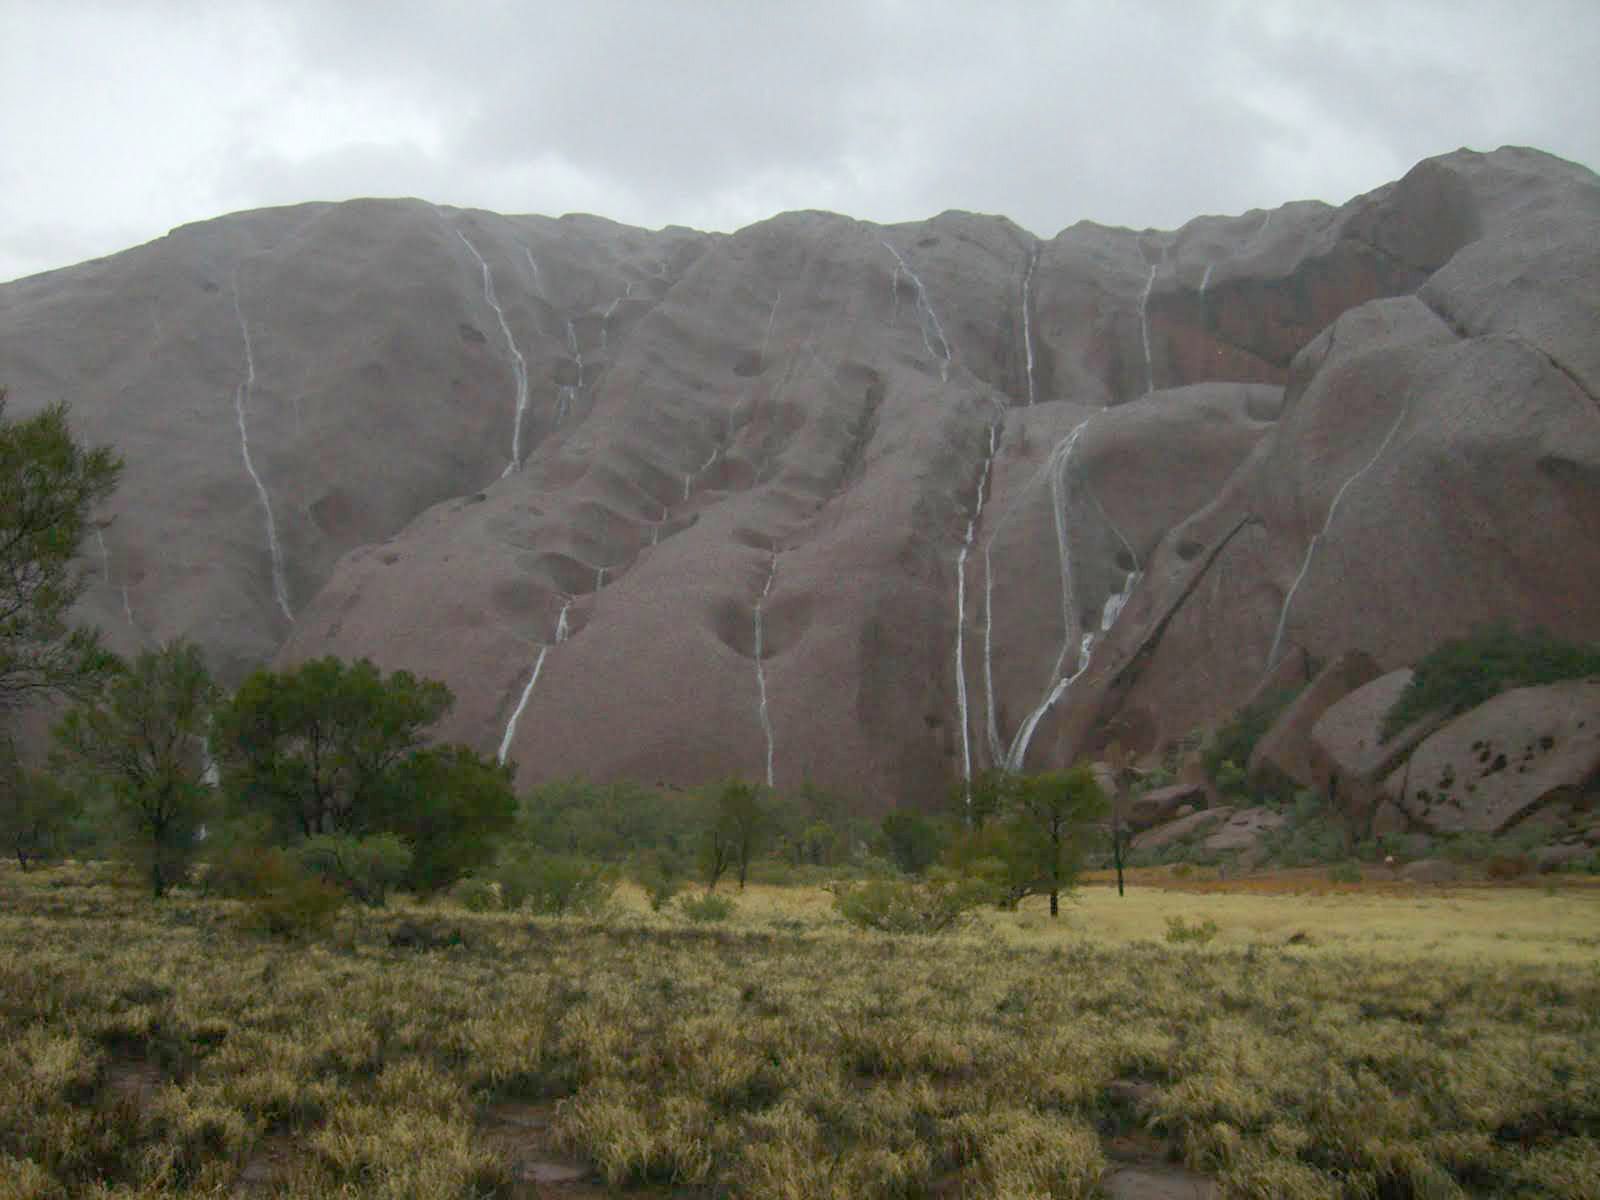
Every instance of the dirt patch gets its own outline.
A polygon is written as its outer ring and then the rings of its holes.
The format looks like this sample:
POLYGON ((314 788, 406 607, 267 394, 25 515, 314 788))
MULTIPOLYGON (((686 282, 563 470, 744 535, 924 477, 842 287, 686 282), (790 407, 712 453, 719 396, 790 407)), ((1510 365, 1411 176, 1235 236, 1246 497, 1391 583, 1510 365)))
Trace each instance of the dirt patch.
POLYGON ((560 1196, 566 1200, 606 1196, 607 1192, 584 1163, 562 1153, 555 1144, 552 1128, 553 1106, 506 1102, 489 1106, 480 1112, 478 1121, 481 1139, 505 1161, 514 1180, 510 1195, 517 1200, 531 1200, 560 1196))
POLYGON ((1215 1182, 1206 1177, 1175 1166, 1142 1164, 1115 1166, 1102 1181, 1103 1193, 1112 1200, 1215 1200, 1220 1194, 1215 1182))

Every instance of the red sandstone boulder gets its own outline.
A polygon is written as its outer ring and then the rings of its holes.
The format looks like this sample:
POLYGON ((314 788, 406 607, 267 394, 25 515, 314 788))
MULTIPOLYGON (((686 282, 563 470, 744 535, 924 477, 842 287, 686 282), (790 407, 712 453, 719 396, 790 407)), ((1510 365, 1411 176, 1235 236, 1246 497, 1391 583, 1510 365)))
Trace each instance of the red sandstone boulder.
POLYGON ((1131 799, 1126 806, 1124 820, 1128 827, 1137 833, 1176 818, 1184 807, 1192 804, 1196 809, 1207 803, 1209 790, 1206 785, 1179 784, 1153 789, 1131 799))
POLYGON ((1497 834, 1526 819, 1543 806, 1564 801, 1593 804, 1600 800, 1600 678, 1510 690, 1449 722, 1415 749, 1400 775, 1395 802, 1418 827, 1435 832, 1472 832, 1497 834))
POLYGON ((1378 664, 1368 655, 1357 649, 1339 655, 1316 676, 1284 711, 1258 742, 1248 764, 1249 778, 1258 786, 1273 786, 1285 780, 1301 788, 1316 786, 1316 773, 1312 763, 1311 730, 1333 704, 1382 674, 1378 664))
POLYGON ((1150 850, 1161 849, 1183 840, 1197 836, 1228 820, 1234 813, 1234 807, 1225 805, 1214 808, 1206 809, 1142 832, 1133 839, 1132 847, 1137 850, 1150 850))

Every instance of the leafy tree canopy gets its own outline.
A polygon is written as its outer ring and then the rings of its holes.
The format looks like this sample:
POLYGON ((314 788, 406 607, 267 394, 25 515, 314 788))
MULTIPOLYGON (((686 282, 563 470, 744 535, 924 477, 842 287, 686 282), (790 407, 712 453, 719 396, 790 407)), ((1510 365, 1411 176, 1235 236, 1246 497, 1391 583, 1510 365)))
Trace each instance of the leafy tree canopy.
POLYGON ((69 710, 54 730, 58 765, 85 788, 105 791, 128 828, 131 846, 143 858, 155 896, 185 878, 201 827, 212 806, 205 741, 217 692, 197 646, 181 640, 143 654, 112 676, 101 695, 69 710))
POLYGON ((390 832, 408 841, 412 853, 402 882, 415 890, 428 893, 449 886, 464 872, 493 858, 493 837, 511 827, 517 812, 511 770, 463 745, 426 745, 426 731, 447 713, 454 699, 447 685, 397 670, 386 677, 368 659, 350 663, 328 656, 279 673, 261 669, 250 676, 220 711, 214 726, 214 742, 223 767, 224 790, 237 809, 265 813, 283 841, 336 834, 361 839, 390 832))
POLYGON ((89 694, 113 663, 94 630, 68 625, 67 614, 86 586, 82 575, 72 567, 82 541, 91 527, 91 511, 114 490, 123 463, 108 447, 88 448, 72 438, 65 405, 55 405, 19 422, 5 417, 5 392, 0 389, 0 707, 14 706, 40 694, 64 692, 79 698, 89 694))

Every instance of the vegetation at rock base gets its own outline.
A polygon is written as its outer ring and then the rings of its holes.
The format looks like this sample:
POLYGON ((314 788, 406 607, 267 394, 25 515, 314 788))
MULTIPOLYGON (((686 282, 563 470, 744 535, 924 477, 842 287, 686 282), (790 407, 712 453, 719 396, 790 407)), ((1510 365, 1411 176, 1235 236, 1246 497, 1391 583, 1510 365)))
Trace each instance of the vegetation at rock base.
POLYGON ((113 812, 128 832, 127 846, 142 865, 156 897, 186 879, 206 820, 215 813, 213 790, 206 780, 206 738, 217 693, 197 646, 179 640, 158 650, 142 652, 128 667, 119 667, 99 697, 84 701, 66 713, 53 732, 60 768, 84 790, 100 790, 111 798, 113 812))
POLYGON ((0 1195, 477 1197, 525 1195, 522 1172, 553 1161, 589 1174, 569 1194, 874 1198, 925 1195, 1088 1197, 1130 1144, 1216 1178, 1223 1196, 1587 1196, 1600 1172, 1599 979, 1592 970, 1598 895, 1589 890, 1302 897, 1162 890, 1141 876, 1123 901, 1108 886, 1088 889, 1067 923, 1047 921, 1042 900, 1013 913, 976 909, 970 929, 928 942, 852 930, 815 890, 751 887, 729 918, 704 927, 655 913, 629 888, 602 919, 471 913, 447 901, 338 909, 326 933, 296 940, 258 937, 240 925, 249 903, 177 894, 158 904, 113 883, 114 871, 75 866, 0 872, 0 1089, 0 1195), (1163 926, 1175 915, 1189 928, 1217 927, 1207 943, 1166 943, 1163 926))
POLYGON ((1384 719, 1380 736, 1388 740, 1418 720, 1432 715, 1453 716, 1480 705, 1504 690, 1600 675, 1600 646, 1563 641, 1539 629, 1518 633, 1505 623, 1483 627, 1463 638, 1447 640, 1417 663, 1411 680, 1384 719))
POLYGON ((1222 795, 1235 800, 1249 799, 1252 794, 1244 774, 1256 745, 1282 713, 1295 701, 1301 689, 1296 686, 1275 690, 1240 708, 1207 739, 1201 751, 1201 761, 1207 776, 1222 795))

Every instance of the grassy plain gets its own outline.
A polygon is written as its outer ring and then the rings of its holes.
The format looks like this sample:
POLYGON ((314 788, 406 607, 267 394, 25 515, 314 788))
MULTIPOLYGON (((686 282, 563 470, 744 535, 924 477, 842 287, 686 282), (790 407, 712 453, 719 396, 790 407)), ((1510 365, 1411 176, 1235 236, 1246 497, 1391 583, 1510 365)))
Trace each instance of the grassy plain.
POLYGON ((1590 888, 1429 889, 1209 882, 1148 875, 1123 898, 1096 882, 1054 923, 1038 908, 979 915, 963 933, 930 940, 849 930, 819 889, 751 887, 728 922, 704 926, 652 912, 627 889, 599 920, 468 913, 444 904, 345 914, 329 938, 296 946, 244 933, 235 904, 180 896, 156 906, 91 867, 0 873, 0 1197, 238 1195, 413 1197, 643 1195, 787 1197, 1065 1197, 1103 1194, 1119 1162, 1177 1160, 1233 1197, 1600 1196, 1600 891, 1590 888), (1163 937, 1170 917, 1217 923, 1209 944, 1170 946, 1163 937))

